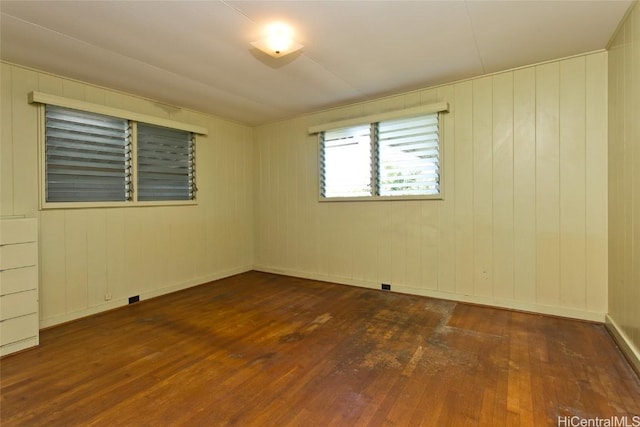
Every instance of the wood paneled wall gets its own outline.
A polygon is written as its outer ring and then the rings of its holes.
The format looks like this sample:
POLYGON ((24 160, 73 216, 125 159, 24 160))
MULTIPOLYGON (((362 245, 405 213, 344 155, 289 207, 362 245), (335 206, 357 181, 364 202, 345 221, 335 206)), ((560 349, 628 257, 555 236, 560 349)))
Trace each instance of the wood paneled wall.
POLYGON ((374 288, 390 282, 392 290, 602 321, 607 310, 608 251, 607 242, 607 52, 599 52, 334 109, 252 129, 203 114, 188 111, 9 64, 2 63, 1 214, 38 216, 40 220, 41 298, 42 327, 125 304, 130 295, 149 297, 252 268, 374 288), (38 211, 37 128, 36 108, 26 102, 27 92, 35 90, 206 126, 210 136, 198 139, 198 206, 54 210, 38 211), (449 101, 450 111, 443 119, 444 201, 318 203, 317 138, 307 134, 307 127, 325 122, 435 102, 449 101), (105 293, 112 294, 113 300, 105 302, 105 293))
POLYGON ((636 1, 611 43, 609 57, 609 260, 609 310, 608 323, 612 326, 622 344, 626 344, 626 350, 640 372, 640 4, 636 1))
POLYGON ((2 62, 1 103, 2 114, 0 214, 36 216, 40 221, 40 290, 41 326, 48 326, 127 303, 128 297, 136 295, 146 298, 251 269, 253 261, 253 148, 252 129, 206 115, 177 108, 2 62), (197 206, 143 207, 53 210, 38 211, 38 153, 37 146, 38 124, 37 108, 27 103, 27 94, 33 90, 207 127, 210 135, 197 139, 197 184, 199 189, 197 206), (105 302, 107 292, 113 297, 105 302))
POLYGON ((426 295, 602 321, 607 309, 607 52, 599 52, 330 110, 255 128, 256 269, 375 288, 388 282, 395 291, 426 295), (318 150, 316 137, 307 135, 307 127, 326 122, 435 102, 449 101, 450 111, 443 119, 444 201, 318 202, 318 150))

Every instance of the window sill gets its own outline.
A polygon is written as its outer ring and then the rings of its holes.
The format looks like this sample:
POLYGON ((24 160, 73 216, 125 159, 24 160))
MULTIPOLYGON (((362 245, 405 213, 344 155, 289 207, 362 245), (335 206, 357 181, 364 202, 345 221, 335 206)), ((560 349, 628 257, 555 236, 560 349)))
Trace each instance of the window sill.
POLYGON ((445 199, 441 193, 436 195, 429 195, 407 196, 373 196, 351 197, 324 197, 320 196, 318 200, 320 202, 359 202, 386 201, 384 202, 393 201, 423 201, 428 200, 441 201, 445 199))
POLYGON ((42 202, 39 210, 70 209, 85 209, 108 208, 150 207, 171 206, 193 206, 198 205, 197 200, 185 200, 181 201, 148 201, 144 202, 140 201, 136 202, 42 202))

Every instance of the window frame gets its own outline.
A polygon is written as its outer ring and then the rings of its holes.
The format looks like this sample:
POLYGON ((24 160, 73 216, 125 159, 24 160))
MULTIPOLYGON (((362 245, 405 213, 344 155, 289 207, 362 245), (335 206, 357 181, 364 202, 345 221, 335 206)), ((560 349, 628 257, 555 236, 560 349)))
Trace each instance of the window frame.
MULTIPOLYGON (((449 110, 449 105, 446 101, 433 104, 371 115, 363 117, 332 122, 310 127, 307 132, 311 134, 317 134, 317 147, 318 185, 317 192, 318 202, 353 202, 386 201, 433 200, 444 200, 444 151, 443 146, 444 134, 443 117, 449 110), (434 113, 438 115, 438 146, 439 152, 438 156, 439 166, 439 194, 411 195, 388 195, 384 196, 373 194, 363 196, 343 197, 323 197, 322 178, 322 169, 323 150, 322 132, 364 125, 370 125, 384 121, 407 118, 417 117, 434 113)), ((371 140, 371 155, 372 167, 371 176, 372 184, 377 178, 373 163, 377 163, 378 150, 376 141, 371 140)))
POLYGON ((36 104, 38 108, 38 154, 39 210, 54 209, 95 208, 126 207, 196 205, 198 201, 195 193, 193 199, 187 200, 173 200, 139 201, 137 197, 138 166, 137 161, 137 126, 138 122, 192 133, 194 152, 197 151, 198 137, 208 134, 208 129, 204 127, 156 117, 120 109, 34 91, 29 94, 28 100, 30 104, 36 104), (46 144, 46 128, 45 113, 46 105, 61 107, 128 120, 131 125, 132 153, 131 180, 133 187, 132 199, 123 201, 49 202, 46 198, 47 173, 46 144))

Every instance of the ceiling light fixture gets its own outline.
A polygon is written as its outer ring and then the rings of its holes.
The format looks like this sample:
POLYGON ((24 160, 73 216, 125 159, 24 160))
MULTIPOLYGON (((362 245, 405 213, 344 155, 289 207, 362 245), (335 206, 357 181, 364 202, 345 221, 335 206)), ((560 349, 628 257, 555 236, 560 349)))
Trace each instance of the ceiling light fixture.
POLYGON ((266 27, 266 36, 259 40, 250 43, 251 45, 271 56, 275 58, 281 57, 299 50, 304 46, 293 40, 291 28, 281 23, 273 23, 266 27))

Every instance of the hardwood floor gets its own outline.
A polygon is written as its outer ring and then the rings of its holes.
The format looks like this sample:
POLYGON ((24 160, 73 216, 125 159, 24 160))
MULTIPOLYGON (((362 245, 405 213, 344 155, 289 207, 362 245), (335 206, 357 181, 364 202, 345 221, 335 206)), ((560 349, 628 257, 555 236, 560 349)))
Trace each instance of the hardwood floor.
POLYGON ((295 426, 350 426, 354 425, 439 426, 559 425, 558 417, 604 418, 640 416, 640 381, 624 359, 602 325, 548 317, 267 274, 250 272, 42 331, 40 347, 1 359, 1 426, 295 426))

